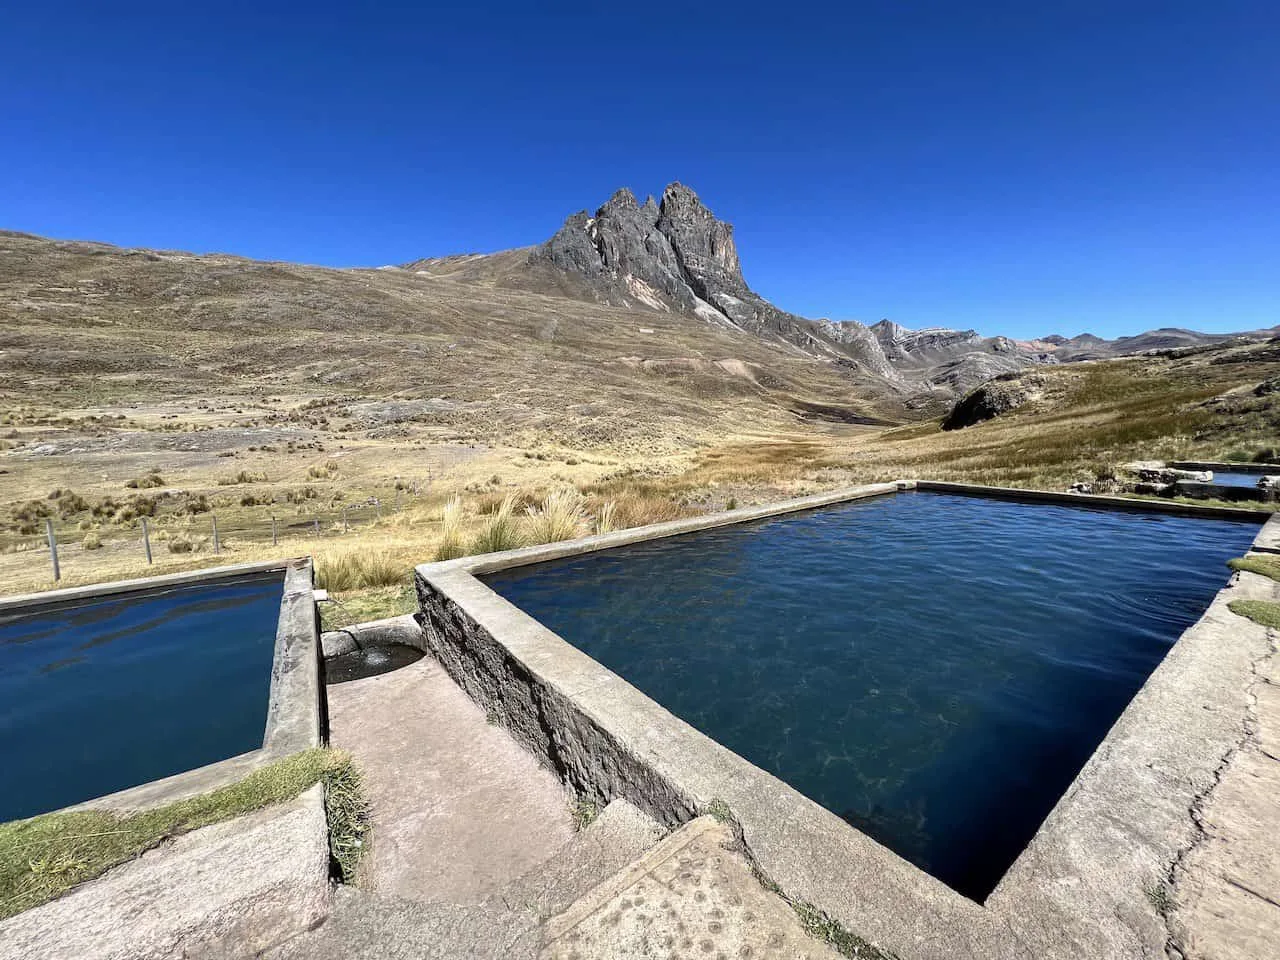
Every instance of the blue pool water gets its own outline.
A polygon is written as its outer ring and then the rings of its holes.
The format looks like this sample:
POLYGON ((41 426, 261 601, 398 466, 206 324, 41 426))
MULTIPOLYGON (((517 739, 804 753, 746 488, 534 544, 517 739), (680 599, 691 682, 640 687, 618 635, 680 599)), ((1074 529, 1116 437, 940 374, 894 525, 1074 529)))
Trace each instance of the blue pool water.
POLYGON ((260 747, 264 734, 276 630, 282 594, 282 574, 274 573, 154 592, 124 594, 22 615, 0 614, 0 755, 4 760, 4 776, 0 783, 0 821, 31 816, 214 762, 260 747))
POLYGON ((1229 576, 1224 561, 1245 551, 1258 530, 1253 524, 923 493, 904 493, 746 525, 708 531, 486 575, 492 588, 688 722, 975 900, 984 899, 1030 838, 1123 709, 1183 630, 1197 619, 1229 576))
POLYGON ((1265 474, 1223 471, 1214 471, 1213 483, 1229 486, 1235 486, 1255 488, 1265 474))

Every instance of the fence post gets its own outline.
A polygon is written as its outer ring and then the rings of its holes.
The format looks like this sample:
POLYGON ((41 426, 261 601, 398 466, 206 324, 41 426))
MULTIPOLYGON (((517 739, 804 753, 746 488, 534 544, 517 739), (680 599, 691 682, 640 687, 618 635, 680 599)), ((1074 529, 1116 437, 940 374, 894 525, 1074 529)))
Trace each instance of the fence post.
POLYGON ((395 497, 395 512, 400 512, 401 508, 401 491, 397 489, 395 497))
POLYGON ((375 498, 376 516, 378 521, 382 520, 382 516, 381 503, 380 498, 375 498))
POLYGON ((217 522, 215 514, 211 514, 213 538, 213 546, 215 555, 220 553, 220 542, 217 522))
POLYGON ((277 518, 273 515, 271 519, 272 534, 273 546, 278 545, 278 537, 277 518))
POLYGON ((315 534, 317 538, 321 535, 320 521, 318 517, 314 519, 314 526, 315 534))
POLYGON ((342 509, 342 513, 343 533, 349 532, 347 509, 346 505, 342 509))
POLYGON ((60 580, 60 569, 57 548, 57 542, 52 520, 51 518, 46 518, 46 530, 52 565, 53 577, 55 582, 60 580))
POLYGON ((141 519, 141 524, 146 561, 149 565, 153 563, 152 552, 149 537, 149 528, 147 519, 145 517, 141 519))

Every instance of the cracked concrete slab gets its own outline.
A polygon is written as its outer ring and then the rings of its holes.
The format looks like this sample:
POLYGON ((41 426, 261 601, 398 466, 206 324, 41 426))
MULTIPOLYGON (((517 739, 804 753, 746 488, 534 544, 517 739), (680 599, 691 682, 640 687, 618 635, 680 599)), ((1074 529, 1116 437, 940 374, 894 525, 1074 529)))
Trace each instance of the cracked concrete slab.
MULTIPOLYGON (((1188 960, 1255 960, 1280 957, 1280 844, 1275 841, 1280 820, 1280 689, 1274 681, 1280 672, 1276 631, 1268 631, 1267 651, 1255 661, 1248 706, 1240 720, 1240 741, 1221 766, 1217 782, 1191 811, 1200 834, 1174 869, 1173 903, 1168 917, 1170 955, 1188 960)), ((1258 599, 1280 600, 1280 586, 1256 574, 1238 574, 1242 594, 1258 599)))
POLYGON ((627 957, 788 958, 792 960, 838 960, 838 952, 806 933, 794 911, 785 901, 763 888, 740 853, 736 852, 733 830, 709 817, 699 817, 687 824, 625 869, 604 882, 547 923, 540 960, 610 960, 627 957))
POLYGON ((328 835, 323 806, 323 787, 316 785, 294 801, 181 836, 53 901, 0 922, 0 960, 156 960, 179 957, 192 960, 253 956, 322 921, 328 912, 330 895, 328 835))

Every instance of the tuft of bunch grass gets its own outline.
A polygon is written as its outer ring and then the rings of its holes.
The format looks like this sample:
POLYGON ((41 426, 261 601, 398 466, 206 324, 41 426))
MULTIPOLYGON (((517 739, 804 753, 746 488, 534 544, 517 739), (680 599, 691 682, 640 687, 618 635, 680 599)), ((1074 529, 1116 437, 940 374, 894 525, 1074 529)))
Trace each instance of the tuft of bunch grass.
POLYGON ((547 495, 540 506, 527 508, 527 519, 530 538, 534 543, 548 543, 569 540, 581 535, 587 527, 587 516, 583 498, 576 489, 565 488, 547 495))
POLYGON ((467 551, 463 543, 462 532, 463 511, 461 498, 456 495, 445 504, 441 514, 441 540, 436 550, 434 559, 438 561, 455 559, 466 555, 467 551))
POLYGON ((397 585, 405 580, 407 572, 401 565, 385 554, 370 550, 349 549, 339 553, 325 554, 316 556, 316 576, 318 587, 337 592, 397 585))
POLYGON ((472 543, 469 552, 475 554, 499 552, 518 548, 525 545, 526 538, 516 515, 516 498, 514 494, 506 496, 490 516, 481 531, 472 543))
POLYGON ((612 501, 607 501, 600 509, 594 525, 594 532, 598 535, 612 533, 616 528, 615 516, 616 512, 616 502, 612 501))

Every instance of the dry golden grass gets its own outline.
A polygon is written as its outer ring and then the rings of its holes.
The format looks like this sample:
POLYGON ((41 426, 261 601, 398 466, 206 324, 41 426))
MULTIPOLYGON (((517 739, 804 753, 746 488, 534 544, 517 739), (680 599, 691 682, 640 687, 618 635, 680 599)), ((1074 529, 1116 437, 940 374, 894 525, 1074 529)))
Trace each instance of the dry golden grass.
MULTIPOLYGON (((576 489, 566 488, 547 495, 539 506, 527 507, 526 536, 531 543, 549 543, 573 539, 582 535, 589 529, 589 520, 582 495, 576 489)), ((616 513, 616 503, 611 512, 616 513)))

